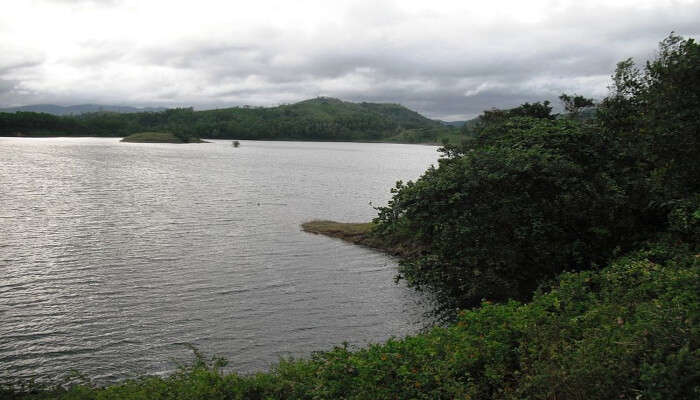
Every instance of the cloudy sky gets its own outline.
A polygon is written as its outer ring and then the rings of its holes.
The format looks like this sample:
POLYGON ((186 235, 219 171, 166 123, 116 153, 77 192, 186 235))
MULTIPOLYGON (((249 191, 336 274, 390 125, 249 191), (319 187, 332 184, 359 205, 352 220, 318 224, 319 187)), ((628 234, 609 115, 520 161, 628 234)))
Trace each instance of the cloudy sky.
POLYGON ((401 0, 391 1, 293 0, 280 1, 80 0, 26 0, 4 2, 0 16, 0 107, 42 103, 65 105, 91 103, 143 106, 193 106, 198 109, 243 105, 278 105, 321 95, 352 101, 398 102, 433 118, 453 120, 473 117, 483 109, 513 107, 525 101, 554 100, 562 92, 604 98, 615 63, 630 56, 640 61, 654 56, 658 42, 672 31, 686 37, 700 37, 700 1, 607 0, 603 1, 481 1, 401 0))

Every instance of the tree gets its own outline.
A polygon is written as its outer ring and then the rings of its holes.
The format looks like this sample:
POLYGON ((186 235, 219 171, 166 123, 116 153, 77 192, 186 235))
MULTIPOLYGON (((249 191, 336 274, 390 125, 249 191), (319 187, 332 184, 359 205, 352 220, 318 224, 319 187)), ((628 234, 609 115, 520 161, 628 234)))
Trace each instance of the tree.
POLYGON ((602 102, 598 114, 602 128, 618 136, 627 146, 626 153, 638 162, 635 168, 641 168, 649 177, 651 185, 649 189, 655 193, 654 204, 667 206, 700 191, 700 164, 697 159, 700 152, 700 45, 692 39, 685 39, 672 33, 659 44, 657 57, 647 63, 641 72, 630 59, 620 62, 612 78, 611 95, 602 102))
MULTIPOLYGON (((700 214, 700 165, 698 161, 700 129, 700 49, 692 39, 684 40, 672 35, 661 43, 659 55, 640 72, 629 59, 620 63, 613 77, 612 93, 602 103, 595 119, 584 121, 579 118, 548 119, 546 114, 529 115, 533 105, 524 105, 512 110, 493 110, 483 113, 472 140, 460 146, 445 146, 438 167, 429 169, 417 182, 397 183, 393 197, 386 207, 380 207, 376 221, 378 234, 401 239, 416 249, 414 255, 401 264, 401 273, 412 286, 429 288, 437 295, 445 310, 478 305, 481 300, 528 299, 536 287, 564 270, 580 270, 593 268, 666 232, 671 224, 680 227, 700 214)), ((592 100, 563 94, 562 99, 573 114, 592 104, 592 100)), ((685 236, 696 236, 696 231, 685 226, 685 236)))
POLYGON ((477 306, 482 299, 503 300, 508 298, 527 299, 538 285, 566 269, 586 269, 604 262, 620 249, 631 248, 645 231, 635 218, 637 210, 629 207, 627 195, 608 169, 610 159, 618 152, 615 143, 577 120, 567 119, 552 120, 527 117, 511 117, 474 141, 469 149, 453 150, 439 163, 439 167, 430 169, 417 181, 398 185, 388 206, 381 209, 376 221, 380 234, 407 237, 424 253, 402 263, 401 273, 413 286, 430 288, 442 301, 445 308, 477 306))
POLYGON ((591 107, 595 105, 594 100, 589 98, 574 94, 572 97, 566 94, 561 94, 559 98, 563 104, 566 111, 575 115, 576 115, 583 109, 587 107, 591 107))

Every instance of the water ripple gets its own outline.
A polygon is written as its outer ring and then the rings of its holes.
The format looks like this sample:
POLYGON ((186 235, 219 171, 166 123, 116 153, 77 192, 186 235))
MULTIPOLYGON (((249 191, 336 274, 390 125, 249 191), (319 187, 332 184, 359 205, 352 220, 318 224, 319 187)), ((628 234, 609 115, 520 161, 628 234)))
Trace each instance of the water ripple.
POLYGON ((299 223, 316 218, 358 221, 371 219, 375 212, 369 205, 387 202, 394 181, 416 178, 438 155, 433 146, 336 143, 248 142, 235 150, 225 141, 196 145, 159 145, 119 143, 117 139, 36 139, 0 138, 0 221, 0 364, 0 381, 17 378, 61 379, 75 369, 103 384, 144 374, 166 374, 176 367, 173 360, 186 361, 192 356, 185 344, 194 344, 207 354, 227 357, 233 370, 248 372, 265 368, 282 356, 303 356, 345 341, 362 344, 414 332, 422 326, 422 298, 403 287, 393 285, 396 262, 376 252, 299 231, 299 223))

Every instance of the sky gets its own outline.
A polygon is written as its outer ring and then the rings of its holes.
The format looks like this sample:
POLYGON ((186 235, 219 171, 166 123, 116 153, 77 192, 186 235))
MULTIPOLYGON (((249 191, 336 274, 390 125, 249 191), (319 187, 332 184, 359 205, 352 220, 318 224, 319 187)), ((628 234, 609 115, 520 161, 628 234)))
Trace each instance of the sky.
POLYGON ((659 42, 671 32, 696 39, 700 36, 700 1, 651 1, 647 0, 511 1, 489 0, 476 1, 408 0, 385 1, 301 0, 287 1, 71 0, 3 0, 0 22, 0 107, 45 103, 69 105, 90 103, 141 106, 216 108, 246 105, 269 106, 291 103, 318 96, 336 97, 344 100, 400 103, 433 119, 458 120, 472 118, 485 109, 514 107, 522 103, 549 100, 556 104, 560 93, 574 93, 598 99, 605 97, 616 63, 630 57, 641 63, 655 56, 659 42))

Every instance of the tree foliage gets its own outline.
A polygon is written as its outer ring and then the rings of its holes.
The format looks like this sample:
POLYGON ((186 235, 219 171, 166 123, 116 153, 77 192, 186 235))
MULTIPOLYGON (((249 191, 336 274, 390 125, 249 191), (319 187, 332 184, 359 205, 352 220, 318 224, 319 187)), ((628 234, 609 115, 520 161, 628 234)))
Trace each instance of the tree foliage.
POLYGON ((573 114, 579 114, 580 110, 587 107, 591 107, 595 105, 593 99, 588 98, 578 95, 571 95, 563 94, 558 97, 563 104, 566 111, 573 114))
MULTIPOLYGON (((377 234, 393 236, 412 243, 418 250, 415 255, 401 264, 401 275, 413 286, 430 289, 437 294, 445 311, 477 305, 482 300, 528 299, 535 288, 565 270, 583 270, 595 268, 621 253, 631 250, 668 229, 668 216, 685 201, 698 193, 700 181, 698 157, 700 59, 697 43, 672 36, 663 41, 657 59, 648 63, 644 71, 636 71, 630 61, 621 62, 613 77, 613 93, 601 103, 598 119, 586 120, 575 118, 550 119, 548 113, 527 113, 533 105, 524 105, 512 110, 491 110, 483 114, 471 140, 459 146, 445 146, 443 159, 415 182, 398 183, 388 205, 379 209, 377 234)), ((574 109, 589 104, 586 99, 564 95, 574 109)))
POLYGON ((651 188, 654 192, 656 202, 670 205, 675 201, 692 195, 700 190, 700 164, 697 160, 700 145, 700 46, 692 39, 685 39, 672 34, 661 42, 656 59, 647 62, 643 70, 639 70, 630 59, 620 62, 613 77, 612 94, 601 103, 599 115, 602 128, 617 136, 620 141, 625 142, 632 157, 629 161, 639 163, 625 167, 640 167, 649 173, 651 188))

